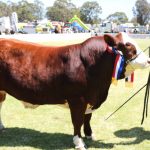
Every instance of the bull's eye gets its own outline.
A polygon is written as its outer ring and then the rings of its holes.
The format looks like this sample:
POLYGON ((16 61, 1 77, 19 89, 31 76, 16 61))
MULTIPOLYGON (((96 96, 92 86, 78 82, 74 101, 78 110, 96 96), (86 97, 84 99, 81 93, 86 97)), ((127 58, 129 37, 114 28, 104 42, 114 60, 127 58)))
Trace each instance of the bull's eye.
POLYGON ((128 42, 124 45, 129 46, 130 46, 132 45, 128 42))
POLYGON ((128 54, 127 58, 130 59, 132 59, 133 56, 132 53, 128 53, 128 54))

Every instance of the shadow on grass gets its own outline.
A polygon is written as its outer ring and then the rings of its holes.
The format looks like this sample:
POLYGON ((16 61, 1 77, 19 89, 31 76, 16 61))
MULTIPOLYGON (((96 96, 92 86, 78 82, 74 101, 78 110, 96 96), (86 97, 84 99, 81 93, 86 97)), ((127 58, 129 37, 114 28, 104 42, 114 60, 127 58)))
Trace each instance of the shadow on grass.
POLYGON ((105 143, 101 141, 97 140, 97 141, 88 140, 84 138, 83 139, 85 143, 88 148, 95 148, 102 149, 103 148, 107 149, 111 149, 115 146, 114 145, 113 143, 105 143))
MULTIPOLYGON (((20 128, 7 128, 1 132, 0 133, 0 146, 11 147, 19 146, 21 147, 26 146, 47 150, 53 149, 54 150, 58 149, 60 150, 69 149, 74 147, 72 140, 73 136, 71 135, 60 133, 46 133, 38 131, 32 129, 20 128)), ((113 144, 109 143, 107 144, 97 141, 93 142, 88 140, 84 140, 88 147, 99 148, 104 148, 108 149, 113 148, 113 144)))
POLYGON ((150 131, 146 131, 141 127, 134 127, 136 128, 132 128, 128 130, 121 130, 117 131, 114 133, 117 137, 121 138, 125 138, 129 139, 130 138, 134 138, 134 140, 131 139, 130 141, 126 142, 121 142, 117 144, 120 145, 128 145, 139 144, 145 140, 150 140, 150 131))

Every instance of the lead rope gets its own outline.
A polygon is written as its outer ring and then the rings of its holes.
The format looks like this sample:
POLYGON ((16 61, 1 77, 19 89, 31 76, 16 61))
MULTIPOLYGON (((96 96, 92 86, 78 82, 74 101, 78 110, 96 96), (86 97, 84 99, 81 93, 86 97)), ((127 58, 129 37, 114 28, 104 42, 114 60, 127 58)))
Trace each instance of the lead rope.
POLYGON ((150 73, 149 71, 149 75, 146 88, 144 100, 143 114, 142 118, 141 125, 143 124, 145 116, 146 116, 147 119, 148 113, 148 102, 149 98, 150 84, 150 73))
MULTIPOLYGON (((147 119, 148 113, 148 102, 149 98, 150 84, 150 73, 149 71, 149 75, 146 88, 144 100, 143 113, 142 119, 141 122, 141 126, 143 124, 145 116, 146 116, 147 119)), ((149 58, 150 56, 150 47, 149 49, 149 58)))
MULTIPOLYGON (((135 93, 128 99, 118 108, 105 119, 106 120, 107 120, 113 115, 120 109, 129 101, 137 94, 145 87, 146 87, 145 95, 144 100, 143 114, 141 124, 143 124, 145 116, 147 117, 148 115, 148 102, 149 98, 150 84, 150 71, 149 73, 148 80, 146 84, 143 86, 135 93)), ((149 56, 150 58, 150 46, 149 48, 149 56)), ((142 52, 145 52, 148 48, 147 48, 142 52)))
POLYGON ((119 110, 128 102, 136 95, 143 89, 145 88, 147 84, 144 85, 136 92, 129 98, 120 106, 112 113, 104 120, 107 120, 112 116, 119 110))

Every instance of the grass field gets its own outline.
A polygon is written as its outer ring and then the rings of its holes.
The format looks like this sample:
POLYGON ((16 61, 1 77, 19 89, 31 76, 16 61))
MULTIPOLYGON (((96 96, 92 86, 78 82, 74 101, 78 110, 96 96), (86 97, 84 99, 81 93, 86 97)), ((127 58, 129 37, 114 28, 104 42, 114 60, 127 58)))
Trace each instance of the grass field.
MULTIPOLYGON (((150 116, 147 118, 142 126, 140 124, 142 116, 143 105, 144 95, 145 89, 136 96, 128 103, 118 112, 107 121, 104 119, 141 87, 146 83, 148 77, 149 69, 141 71, 139 70, 135 72, 135 80, 133 88, 125 88, 124 81, 120 81, 117 86, 111 85, 111 86, 107 100, 100 108, 93 113, 92 122, 92 128, 97 137, 97 141, 93 142, 85 139, 84 140, 87 145, 89 150, 101 150, 99 149, 108 150, 150 150, 150 116)), ((2 119, 5 126, 6 126, 6 130, 0 133, 0 150, 54 150, 73 150, 72 136, 73 130, 69 110, 59 106, 45 105, 33 110, 29 109, 25 109, 21 103, 10 96, 7 96, 7 100, 4 104, 2 108, 2 119)), ((150 40, 146 39, 144 40, 137 40, 137 41, 142 49, 147 48, 150 44, 150 40)))

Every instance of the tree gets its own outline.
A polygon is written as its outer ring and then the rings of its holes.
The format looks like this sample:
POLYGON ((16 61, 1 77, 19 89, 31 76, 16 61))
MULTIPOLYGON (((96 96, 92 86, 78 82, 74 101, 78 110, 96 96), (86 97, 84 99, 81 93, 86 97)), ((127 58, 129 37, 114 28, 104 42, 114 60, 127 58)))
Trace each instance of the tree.
POLYGON ((116 12, 112 14, 110 14, 107 18, 108 20, 118 24, 127 22, 128 20, 128 19, 125 13, 123 12, 116 12))
POLYGON ((12 12, 16 12, 18 15, 18 20, 21 22, 27 21, 31 21, 35 20, 42 19, 43 15, 43 3, 39 0, 35 0, 34 3, 30 3, 26 0, 23 0, 16 3, 10 1, 6 2, 8 3, 0 2, 0 17, 5 16, 11 16, 12 12))
POLYGON ((136 17, 133 17, 130 22, 133 23, 134 26, 138 26, 137 19, 136 17))
POLYGON ((133 13, 137 20, 137 21, 140 25, 144 25, 147 24, 150 19, 150 3, 147 2, 147 0, 137 0, 135 4, 135 7, 133 7, 133 13))
POLYGON ((21 0, 23 1, 19 1, 17 6, 16 11, 18 15, 18 20, 21 22, 25 22, 35 20, 37 19, 35 15, 34 17, 35 9, 33 3, 30 3, 25 0, 21 0))
POLYGON ((102 9, 99 5, 98 2, 94 1, 87 1, 89 2, 85 2, 80 9, 80 17, 83 22, 92 24, 99 23, 100 19, 100 14, 102 13, 102 9))
POLYGON ((9 4, 8 4, 4 2, 1 2, 0 0, 0 17, 5 16, 10 16, 11 12, 10 2, 9 4))
POLYGON ((50 19, 52 20, 63 21, 65 22, 71 19, 75 14, 79 14, 79 11, 73 3, 72 4, 70 0, 55 0, 54 5, 52 7, 48 7, 47 9, 46 16, 50 19))
POLYGON ((38 0, 34 0, 34 10, 35 8, 34 13, 35 11, 34 15, 35 15, 38 20, 39 18, 39 20, 43 18, 43 14, 44 4, 43 5, 42 1, 38 0))

